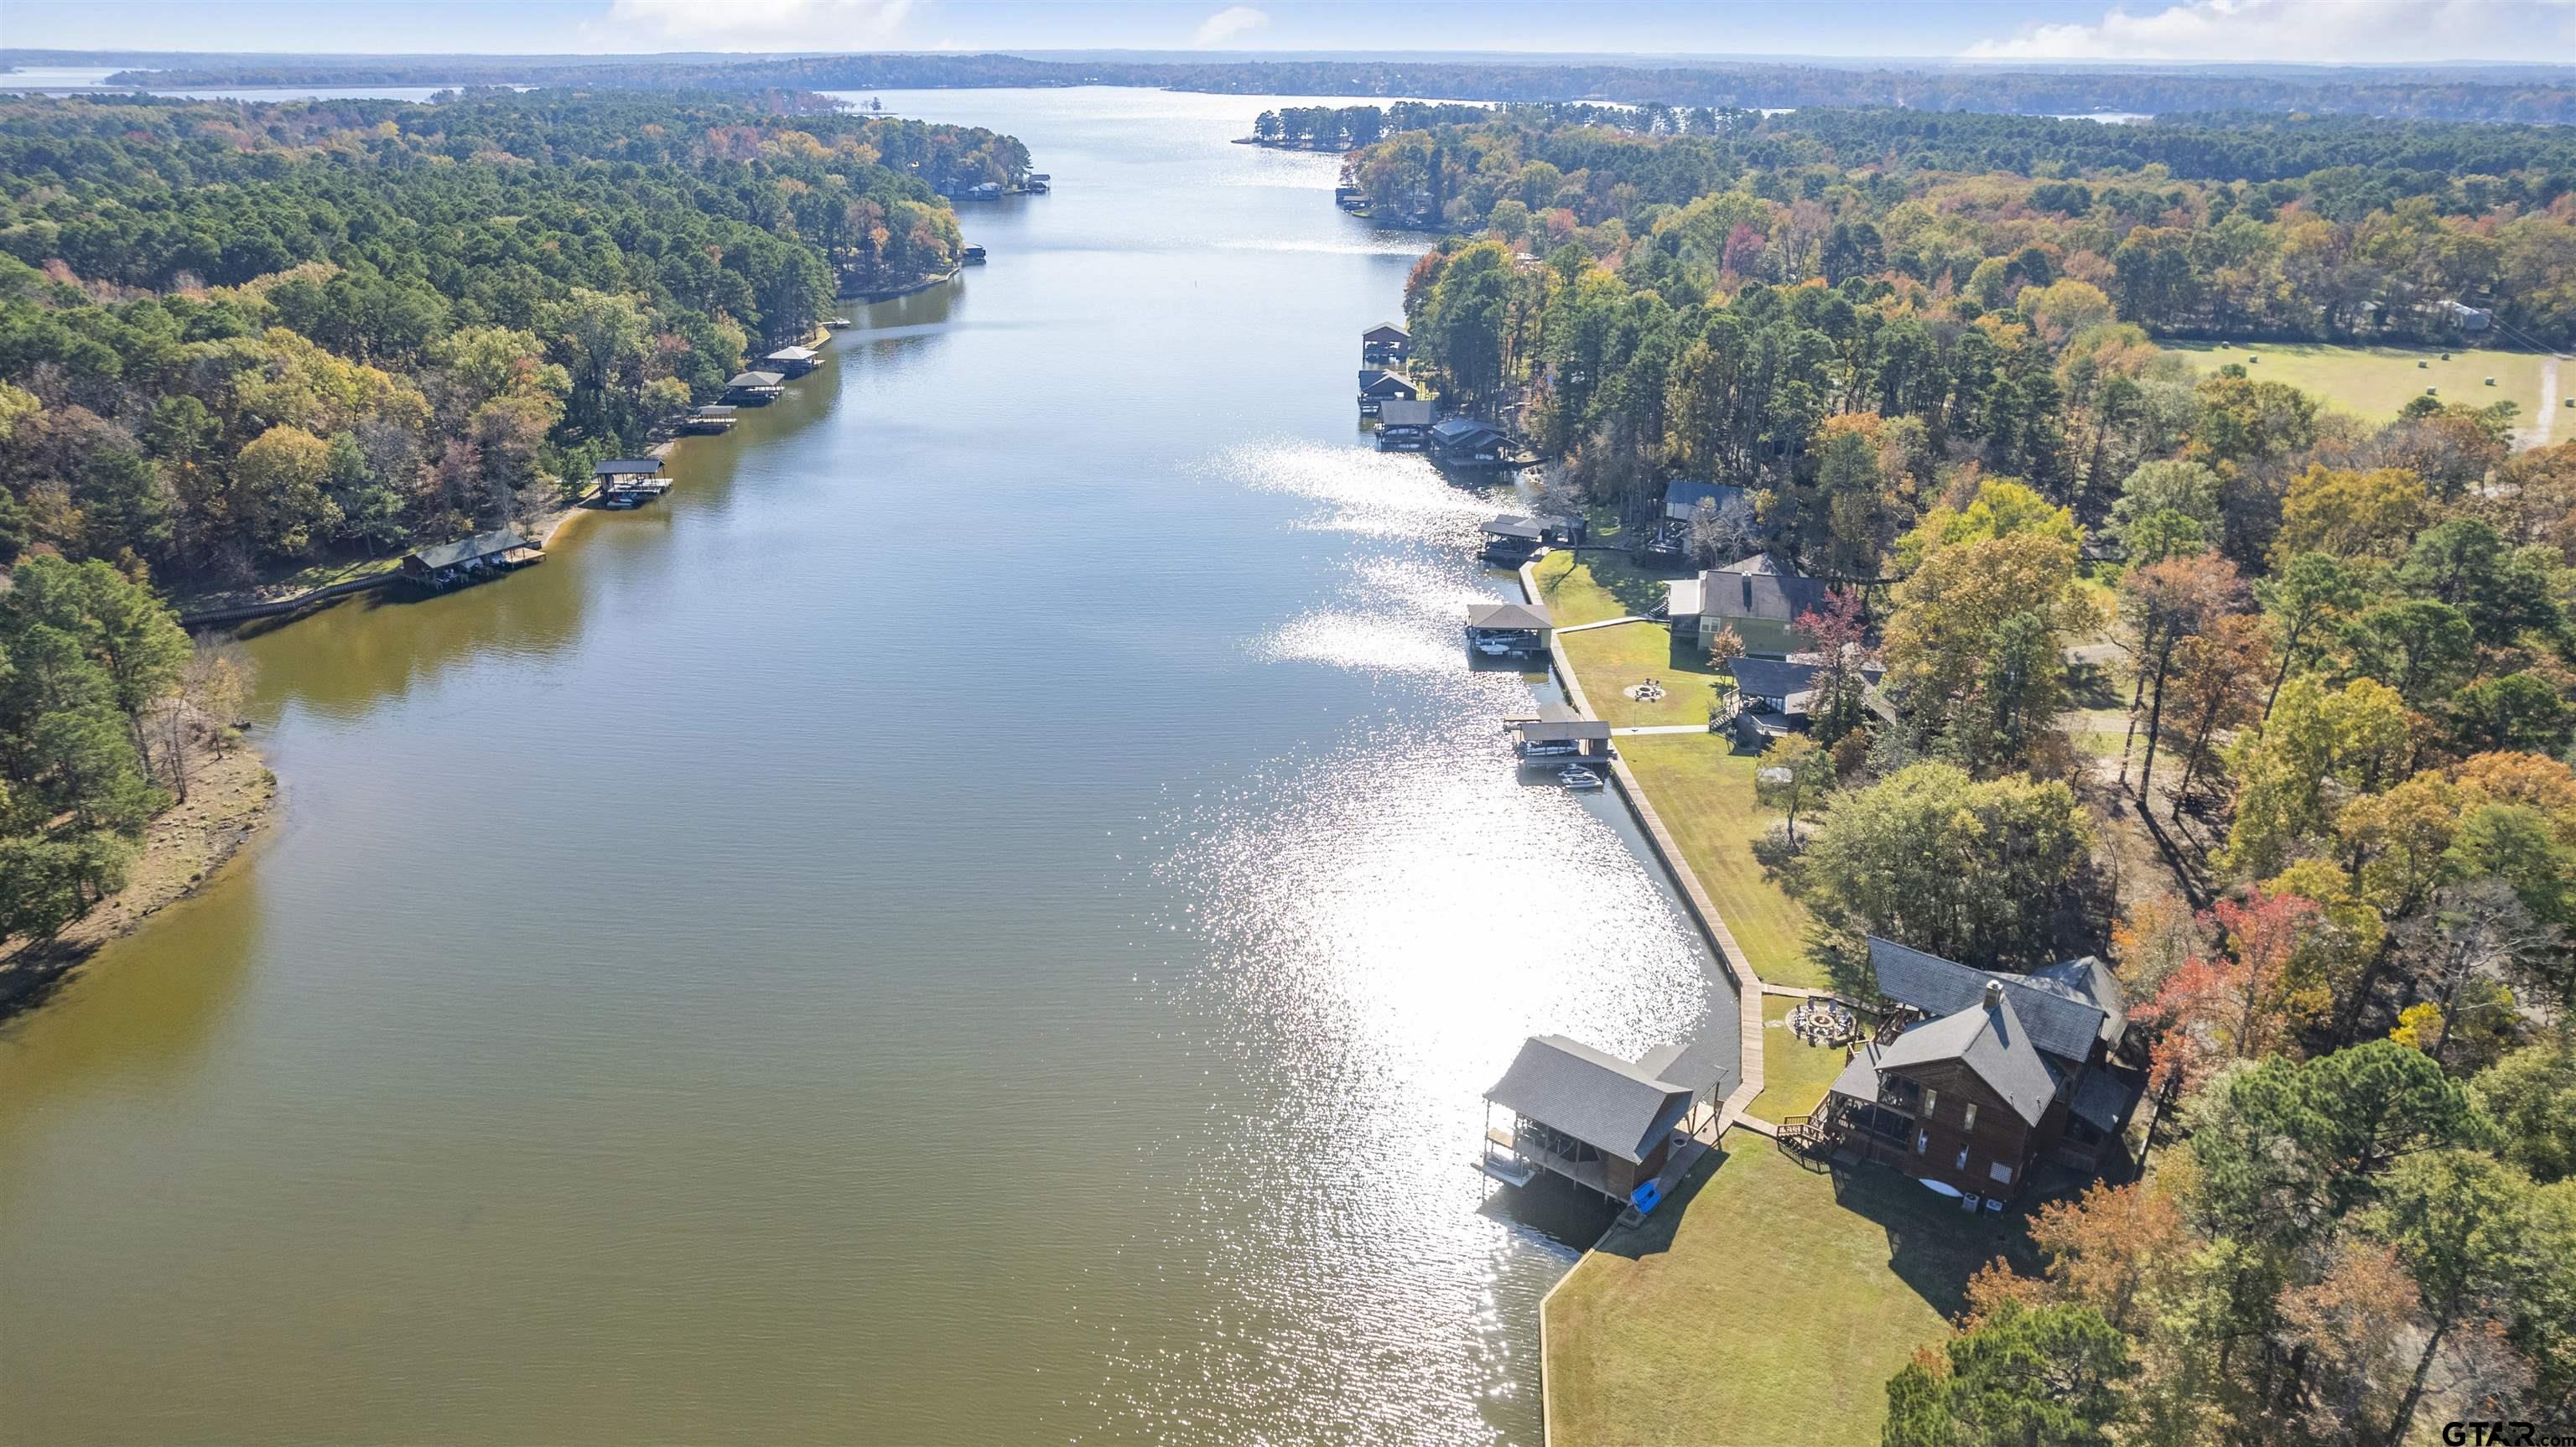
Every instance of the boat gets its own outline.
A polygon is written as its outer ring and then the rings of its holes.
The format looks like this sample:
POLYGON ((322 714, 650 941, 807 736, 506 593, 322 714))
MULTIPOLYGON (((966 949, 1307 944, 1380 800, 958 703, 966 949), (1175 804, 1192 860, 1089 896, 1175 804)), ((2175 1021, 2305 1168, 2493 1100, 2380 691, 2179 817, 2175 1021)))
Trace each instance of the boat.
POLYGON ((1515 651, 1509 644, 1496 640, 1489 639, 1475 644, 1476 649, 1487 656, 1496 657, 1508 656, 1515 651))
POLYGON ((829 330, 840 330, 849 328, 852 324, 851 319, 837 316, 828 319, 824 324, 829 330))
POLYGON ((1568 789, 1579 791, 1598 790, 1604 788, 1604 782, 1600 775, 1591 769, 1578 765, 1569 765, 1558 773, 1559 781, 1568 789))

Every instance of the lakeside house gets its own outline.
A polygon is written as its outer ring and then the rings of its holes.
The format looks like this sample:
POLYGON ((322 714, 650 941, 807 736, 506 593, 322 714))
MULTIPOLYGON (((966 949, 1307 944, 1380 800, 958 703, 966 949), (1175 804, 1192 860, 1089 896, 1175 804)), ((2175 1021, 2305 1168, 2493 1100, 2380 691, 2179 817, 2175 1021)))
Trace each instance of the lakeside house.
POLYGON ((1584 717, 1563 704, 1543 704, 1537 714, 1506 717, 1502 727, 1517 757, 1525 763, 1559 766, 1571 764, 1589 766, 1608 764, 1614 755, 1611 726, 1606 721, 1584 717))
POLYGON ((738 421, 738 407, 724 404, 707 404, 696 407, 680 425, 682 432, 702 434, 721 434, 729 430, 738 421))
POLYGON ((408 582, 432 590, 444 590, 544 560, 542 549, 513 529, 504 528, 483 533, 466 539, 416 550, 401 560, 400 573, 408 582))
POLYGON ((1829 590, 1822 581, 1806 577, 1794 564, 1775 554, 1763 553, 1688 578, 1667 582, 1667 619, 1677 642, 1687 640, 1704 652, 1722 629, 1733 626, 1749 654, 1783 658, 1795 650, 1794 619, 1823 605, 1829 590))
POLYGON ((727 382, 726 401, 742 405, 767 405, 782 394, 786 376, 774 371, 752 370, 738 374, 727 382))
POLYGON ((1688 552, 1690 523, 1703 501, 1720 510, 1746 495, 1744 487, 1687 479, 1673 479, 1665 485, 1661 511, 1639 540, 1638 552, 1665 557, 1680 557, 1688 552))
POLYGON ((1453 416, 1442 420, 1430 429, 1426 447, 1436 464, 1448 467, 1487 467, 1507 465, 1508 436, 1499 426, 1476 419, 1453 416))
MULTIPOLYGON (((1787 659, 1769 659, 1749 655, 1733 659, 1728 666, 1737 688, 1727 722, 1739 743, 1758 749, 1786 734, 1808 730, 1817 677, 1825 670, 1820 656, 1812 655, 1787 659)), ((1865 685, 1875 685, 1886 671, 1878 665, 1863 665, 1859 670, 1865 685)))
POLYGON ((1656 1185, 1676 1150, 1689 1140, 1684 1133, 1695 1106, 1712 1103, 1718 1077, 1702 1083, 1669 1077, 1689 1073, 1684 1046, 1667 1046, 1633 1063, 1561 1035, 1528 1036, 1503 1076, 1484 1094, 1487 1120, 1477 1165, 1488 1177, 1518 1187, 1546 1171, 1638 1211, 1650 1211, 1661 1194, 1656 1185), (1500 1128, 1492 1122, 1495 1108, 1510 1112, 1511 1124, 1500 1128))
POLYGON ((802 346, 788 346, 777 349, 763 358, 764 370, 777 372, 787 377, 801 376, 817 368, 823 360, 822 355, 813 349, 802 346))
POLYGON ((1395 399, 1381 402, 1378 410, 1379 424, 1377 439, 1380 450, 1418 450, 1426 445, 1432 428, 1440 416, 1437 401, 1395 399))
POLYGON ((1527 657, 1547 654, 1553 625, 1550 613, 1543 606, 1514 602, 1487 602, 1468 605, 1464 632, 1468 646, 1490 657, 1527 657))
POLYGON ((672 479, 661 474, 662 460, 654 457, 605 460, 595 465, 593 475, 601 505, 613 509, 632 508, 662 495, 672 484, 672 479))
POLYGON ((1389 323, 1382 323, 1367 329, 1361 334, 1363 362, 1381 364, 1404 361, 1410 357, 1410 334, 1402 327, 1389 323))
POLYGON ((2090 956, 2047 965, 2026 975, 1981 970, 1872 936, 1867 944, 1885 1017, 1875 1038, 1856 1048, 1814 1117, 1783 1124, 1783 1137, 1808 1148, 1884 1164, 1947 1194, 1996 1204, 2022 1193, 2034 1171, 2054 1167, 2088 1180, 2109 1164, 2143 1094, 2146 1075, 2128 1052, 2126 996, 2106 965, 2090 956))

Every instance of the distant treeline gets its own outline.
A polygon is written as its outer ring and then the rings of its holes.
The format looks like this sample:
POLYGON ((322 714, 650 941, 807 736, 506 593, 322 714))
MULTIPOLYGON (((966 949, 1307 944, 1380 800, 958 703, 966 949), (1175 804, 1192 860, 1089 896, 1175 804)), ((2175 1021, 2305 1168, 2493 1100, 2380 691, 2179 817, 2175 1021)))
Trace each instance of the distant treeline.
POLYGON ((702 95, 494 91, 435 106, 376 100, 241 104, 98 97, 0 102, 0 562, 42 551, 198 585, 236 585, 320 559, 395 549, 551 506, 602 457, 632 454, 662 420, 720 395, 747 358, 812 335, 844 285, 897 285, 953 269, 963 248, 954 214, 934 188, 1015 179, 1029 164, 1019 141, 984 130, 702 95))
POLYGON ((1916 110, 2021 113, 2260 111, 2562 124, 2576 122, 2576 78, 2561 68, 2524 73, 2494 68, 2252 70, 1946 67, 1865 69, 1806 64, 1734 62, 1668 66, 1529 64, 1476 61, 1172 61, 1040 60, 1008 55, 881 54, 784 58, 406 57, 210 57, 165 69, 121 71, 116 83, 157 86, 424 85, 558 83, 644 87, 839 90, 951 87, 1121 85, 1239 94, 1393 96, 1521 102, 1585 99, 1716 108, 1900 106, 1916 110))
POLYGON ((1402 101, 1383 108, 1373 105, 1342 107, 1289 107, 1262 112, 1253 125, 1253 139, 1264 144, 1340 150, 1366 146, 1391 133, 1439 126, 1479 124, 1493 117, 1493 108, 1471 103, 1431 103, 1402 101))
POLYGON ((2484 310, 2511 341, 2576 341, 2576 135, 2561 129, 2354 118, 2247 118, 2225 129, 2192 119, 2135 127, 2008 117, 1816 110, 1765 118, 1746 113, 1513 106, 1473 124, 1401 131, 1354 151, 1345 168, 1381 221, 1462 235, 1488 234, 1540 255, 1571 242, 1636 274, 1636 284, 1726 295, 1743 285, 1901 277, 1949 304, 1986 313, 2011 306, 2020 289, 2070 277, 2105 291, 2123 319, 2166 334, 2347 340, 2445 340, 2459 335, 2459 305, 2484 310))

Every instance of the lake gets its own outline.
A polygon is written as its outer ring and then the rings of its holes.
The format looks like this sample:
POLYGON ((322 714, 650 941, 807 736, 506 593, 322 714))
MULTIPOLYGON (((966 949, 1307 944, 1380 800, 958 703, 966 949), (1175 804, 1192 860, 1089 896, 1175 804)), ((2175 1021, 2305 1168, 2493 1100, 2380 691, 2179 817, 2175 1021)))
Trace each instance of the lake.
POLYGON ((1483 1091, 1529 1031, 1561 1031, 1633 1055, 1734 1004, 1618 803, 1518 778, 1495 723, 1545 685, 1465 663, 1460 610, 1512 584, 1472 561, 1478 521, 1507 503, 1370 448, 1353 415, 1358 331, 1394 315, 1420 238, 1383 235, 1333 208, 1334 159, 1229 145, 1274 98, 1047 89, 882 94, 890 110, 1017 133, 1056 192, 960 209, 993 260, 952 287, 856 311, 825 366, 724 438, 682 443, 663 504, 578 520, 542 567, 424 603, 350 603, 259 637, 256 738, 283 781, 278 824, 205 892, 99 956, 54 1003, 0 1031, 0 1434, 21 1442, 1536 1442, 1536 1304, 1604 1220, 1568 1194, 1500 1192, 1473 1171, 1483 1091))

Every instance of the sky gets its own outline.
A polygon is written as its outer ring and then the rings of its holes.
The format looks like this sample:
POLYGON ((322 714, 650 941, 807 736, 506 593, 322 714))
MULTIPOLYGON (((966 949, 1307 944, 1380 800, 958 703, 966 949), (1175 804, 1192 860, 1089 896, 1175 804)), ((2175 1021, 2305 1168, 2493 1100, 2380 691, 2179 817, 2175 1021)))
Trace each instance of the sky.
POLYGON ((1431 0, 920 0, 0 0, 0 47, 374 53, 419 52, 608 53, 690 50, 1152 49, 1212 51, 1491 51, 1859 57, 2315 62, 2576 61, 2576 0, 2060 0, 1431 0))

